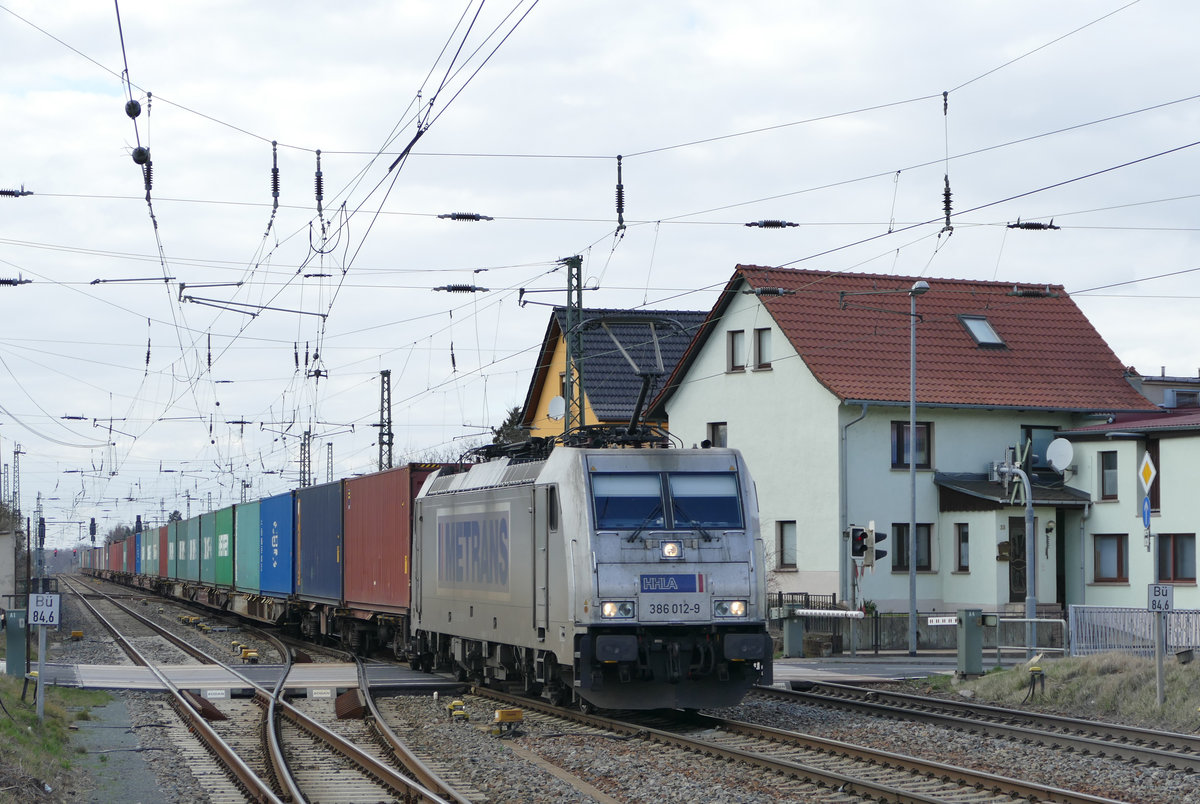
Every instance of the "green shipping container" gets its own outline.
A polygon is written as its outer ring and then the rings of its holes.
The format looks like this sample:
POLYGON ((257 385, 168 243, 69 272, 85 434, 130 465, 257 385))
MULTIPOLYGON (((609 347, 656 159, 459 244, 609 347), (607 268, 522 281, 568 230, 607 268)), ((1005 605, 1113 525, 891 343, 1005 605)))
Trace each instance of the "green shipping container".
POLYGON ((200 516, 190 518, 186 522, 186 555, 180 558, 184 565, 182 575, 184 580, 198 583, 200 579, 200 555, 199 551, 200 533, 200 516))
POLYGON ((200 580, 202 584, 215 585, 215 512, 209 512, 200 515, 200 580))
POLYGON ((154 576, 158 574, 156 549, 158 542, 158 527, 146 529, 143 533, 140 546, 141 556, 140 573, 146 576, 154 576))
POLYGON ((238 591, 256 594, 260 592, 259 578, 260 570, 260 502, 254 502, 238 504, 235 509, 234 547, 235 587, 238 591))
POLYGON ((234 525, 235 521, 234 512, 234 506, 218 510, 215 514, 215 583, 218 587, 227 588, 233 586, 234 572, 234 542, 235 534, 234 525))

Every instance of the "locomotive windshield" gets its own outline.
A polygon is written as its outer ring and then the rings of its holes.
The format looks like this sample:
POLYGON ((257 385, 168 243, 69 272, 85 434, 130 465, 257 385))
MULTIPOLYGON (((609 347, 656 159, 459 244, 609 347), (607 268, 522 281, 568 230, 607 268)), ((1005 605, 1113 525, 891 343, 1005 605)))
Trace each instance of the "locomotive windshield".
POLYGON ((597 530, 725 528, 741 529, 743 522, 736 475, 723 473, 594 473, 591 478, 597 530))
POLYGON ((743 527, 736 480, 734 474, 681 474, 673 473, 668 476, 671 494, 674 528, 728 528, 739 529, 743 527))
POLYGON ((622 473, 618 474, 599 474, 592 477, 592 487, 595 503, 597 528, 608 529, 663 528, 665 509, 662 500, 661 477, 657 474, 622 473))

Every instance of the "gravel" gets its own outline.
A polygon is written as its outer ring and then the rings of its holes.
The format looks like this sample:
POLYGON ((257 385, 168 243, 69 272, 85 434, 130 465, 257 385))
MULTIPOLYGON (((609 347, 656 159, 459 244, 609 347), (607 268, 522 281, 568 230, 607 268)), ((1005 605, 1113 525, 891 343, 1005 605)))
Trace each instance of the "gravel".
POLYGON ((621 802, 653 801, 668 804, 691 804, 695 802, 737 802, 747 804, 768 804, 781 801, 776 791, 756 772, 714 760, 670 764, 664 761, 664 747, 638 739, 614 738, 578 725, 565 731, 560 723, 527 712, 519 736, 504 739, 487 733, 497 706, 468 697, 464 702, 469 715, 469 722, 450 722, 444 706, 449 700, 412 696, 378 699, 386 721, 419 757, 436 756, 491 802, 596 802, 601 800, 549 773, 544 763, 554 764, 606 796, 621 802), (538 756, 543 762, 526 760, 518 751, 538 756))
POLYGON ((1133 765, 1126 762, 1054 751, 998 738, 983 737, 904 721, 892 721, 848 712, 769 699, 749 699, 740 706, 716 712, 721 716, 924 758, 1136 804, 1176 804, 1182 801, 1200 801, 1200 777, 1185 773, 1133 765))
MULTIPOLYGON (((528 713, 519 736, 502 739, 487 732, 495 706, 468 698, 469 723, 449 722, 445 708, 447 701, 413 695, 380 699, 387 721, 418 754, 438 758, 440 774, 474 791, 473 800, 491 802, 586 802, 734 802, 752 804, 810 800, 786 797, 756 772, 732 764, 698 757, 686 762, 673 761, 667 749, 639 740, 612 739, 579 727, 566 728, 528 713), (549 763, 567 773, 567 781, 550 772, 549 763)), ((907 722, 870 718, 859 714, 770 699, 749 699, 740 706, 714 712, 722 716, 889 750, 1137 804, 1171 804, 1182 801, 1200 801, 1200 776, 1092 757, 1085 757, 907 722)), ((131 730, 142 750, 113 751, 108 762, 141 763, 148 775, 140 777, 131 771, 127 778, 154 778, 153 791, 128 790, 122 801, 201 802, 209 800, 192 777, 167 721, 175 719, 156 694, 122 693, 131 730)), ((74 628, 83 628, 86 638, 78 642, 51 640, 50 656, 53 661, 98 664, 129 663, 71 597, 64 596, 62 638, 74 628)), ((99 721, 103 727, 121 726, 121 713, 114 713, 115 722, 99 721)))

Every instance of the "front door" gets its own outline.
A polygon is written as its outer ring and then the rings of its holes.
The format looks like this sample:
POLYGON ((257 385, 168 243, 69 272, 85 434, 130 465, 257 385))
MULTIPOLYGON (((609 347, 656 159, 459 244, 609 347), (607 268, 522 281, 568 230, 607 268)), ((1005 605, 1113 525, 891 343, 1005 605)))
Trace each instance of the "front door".
MULTIPOLYGON (((1027 596, 1027 573, 1025 517, 1009 517, 1008 523, 1009 543, 1009 603, 1015 603, 1024 602, 1027 596)), ((1037 533, 1035 519, 1034 532, 1037 533)))

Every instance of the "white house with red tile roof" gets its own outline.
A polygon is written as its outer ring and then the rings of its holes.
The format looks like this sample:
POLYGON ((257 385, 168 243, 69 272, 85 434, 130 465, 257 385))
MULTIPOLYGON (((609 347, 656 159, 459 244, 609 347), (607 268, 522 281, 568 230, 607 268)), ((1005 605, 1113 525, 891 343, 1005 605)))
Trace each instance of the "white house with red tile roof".
MULTIPOLYGON (((773 589, 872 600, 882 612, 909 610, 908 533, 912 498, 906 444, 909 439, 910 289, 921 278, 739 266, 653 407, 687 445, 709 439, 743 450, 757 486, 763 531, 773 566, 773 589), (854 585, 846 529, 871 523, 888 538, 878 546, 888 553, 854 585)), ((1066 603, 1065 545, 1059 536, 1088 503, 1091 495, 1047 470, 1044 454, 1057 429, 1085 426, 1122 412, 1151 410, 1154 406, 1127 382, 1123 365, 1061 287, 928 278, 929 291, 916 298, 917 608, 922 612, 970 607, 1020 609, 1025 599, 1024 501, 1012 499, 988 471, 1012 446, 1020 449, 1033 476, 1038 602, 1066 603)))
POLYGON ((1062 433, 1075 446, 1068 483, 1090 492, 1092 502, 1085 517, 1067 537, 1069 546, 1066 579, 1070 601, 1097 605, 1145 607, 1148 584, 1174 584, 1176 609, 1200 609, 1200 591, 1197 587, 1196 536, 1200 529, 1200 507, 1196 503, 1196 489, 1200 487, 1200 411, 1195 407, 1182 407, 1151 414, 1129 414, 1062 433), (1149 539, 1143 518, 1143 508, 1147 503, 1150 510, 1149 539), (1148 491, 1143 482, 1142 472, 1152 479, 1148 491))

